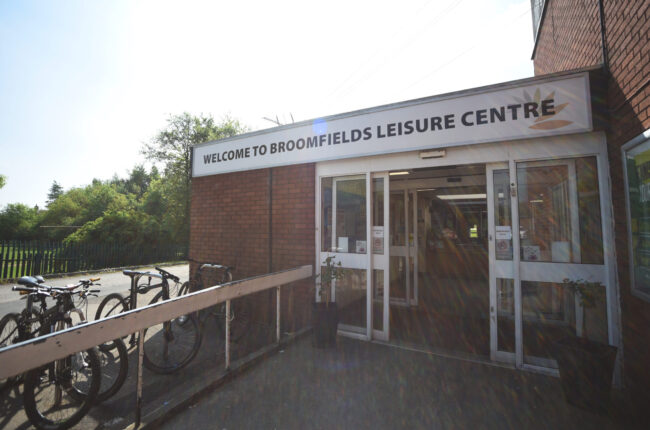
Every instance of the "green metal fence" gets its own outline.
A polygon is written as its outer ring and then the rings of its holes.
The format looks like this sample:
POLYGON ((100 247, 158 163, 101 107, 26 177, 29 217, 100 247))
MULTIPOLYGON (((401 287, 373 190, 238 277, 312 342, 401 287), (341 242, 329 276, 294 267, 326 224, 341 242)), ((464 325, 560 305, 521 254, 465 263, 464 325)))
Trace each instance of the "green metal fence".
POLYGON ((135 246, 117 243, 65 244, 61 242, 17 241, 0 241, 0 280, 17 278, 28 275, 43 275, 59 273, 64 273, 149 264, 170 261, 179 261, 187 258, 187 245, 179 245, 150 246, 144 245, 135 246))

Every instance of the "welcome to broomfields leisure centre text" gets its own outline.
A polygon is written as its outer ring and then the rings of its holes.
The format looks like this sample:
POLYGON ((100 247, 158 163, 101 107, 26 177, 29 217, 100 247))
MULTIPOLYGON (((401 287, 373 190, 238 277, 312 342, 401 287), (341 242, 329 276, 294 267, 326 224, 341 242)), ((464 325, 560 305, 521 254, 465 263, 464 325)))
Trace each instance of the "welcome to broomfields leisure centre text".
MULTIPOLYGON (((314 148, 369 140, 374 137, 378 139, 436 131, 456 128, 457 117, 454 113, 448 115, 397 122, 344 131, 339 131, 266 144, 254 145, 249 147, 222 151, 203 155, 203 164, 219 163, 234 160, 314 148), (375 132, 373 136, 373 127, 375 132)), ((550 116, 555 114, 555 108, 554 99, 548 98, 539 103, 530 102, 477 110, 468 111, 460 115, 460 124, 464 127, 470 127, 484 125, 497 122, 514 121, 521 119, 536 118, 542 116, 550 116)))

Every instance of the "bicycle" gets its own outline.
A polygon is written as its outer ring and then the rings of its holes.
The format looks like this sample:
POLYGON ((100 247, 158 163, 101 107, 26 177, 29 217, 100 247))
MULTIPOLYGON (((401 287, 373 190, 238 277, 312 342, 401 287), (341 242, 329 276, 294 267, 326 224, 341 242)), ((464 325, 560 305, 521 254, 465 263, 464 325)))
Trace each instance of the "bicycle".
MULTIPOLYGON (((187 365, 197 354, 201 343, 201 335, 198 321, 194 315, 185 315, 145 329, 143 365, 155 373, 168 374, 179 370, 187 365)), ((150 304, 170 299, 170 289, 168 280, 172 280, 177 287, 181 280, 176 276, 160 268, 155 267, 159 273, 141 272, 126 270, 122 273, 131 278, 130 293, 126 298, 119 293, 108 294, 101 302, 96 312, 95 319, 99 319, 129 311, 137 308, 137 300, 138 294, 145 294, 152 290, 158 288, 162 289, 151 299, 150 304), (144 277, 148 278, 148 282, 143 285, 138 285, 139 280, 144 277), (159 284, 150 284, 153 277, 162 280, 159 284)), ((135 334, 132 334, 129 342, 132 347, 136 344, 135 334)), ((107 350, 113 347, 106 344, 100 346, 100 350, 107 350)))
MULTIPOLYGON (((94 403, 100 388, 101 378, 100 361, 95 349, 91 348, 44 365, 27 372, 24 377, 23 406, 29 420, 36 428, 48 430, 63 430, 71 427, 80 421, 94 403)), ((39 335, 46 335, 72 326, 70 315, 73 309, 69 309, 72 295, 61 290, 43 288, 33 277, 24 277, 19 280, 22 287, 14 286, 13 290, 30 296, 34 299, 40 300, 42 311, 39 315, 40 325, 39 335), (56 305, 48 310, 45 302, 47 297, 56 299, 56 305)), ((34 334, 22 332, 21 317, 18 324, 20 334, 32 336, 34 334)))
MULTIPOLYGON (((19 314, 15 313, 6 314, 0 322, 0 348, 39 336, 41 315, 53 311, 47 309, 46 296, 38 296, 20 290, 21 294, 27 294, 26 308, 19 314), (34 308, 34 298, 40 299, 40 311, 34 308)), ((128 372, 128 353, 125 343, 120 339, 116 339, 114 343, 117 350, 117 357, 112 352, 100 350, 101 378, 100 390, 94 403, 103 402, 117 393, 124 383, 128 372)), ((84 313, 80 308, 85 306, 87 312, 88 296, 97 294, 100 290, 90 290, 90 287, 100 285, 95 283, 101 278, 92 278, 88 280, 81 280, 76 284, 63 287, 42 285, 44 281, 42 277, 35 276, 36 281, 40 289, 60 296, 64 311, 69 316, 68 326, 72 325, 72 314, 78 314, 81 323, 86 321, 84 313), (72 297, 79 296, 79 303, 75 306, 72 297)), ((13 385, 21 380, 18 376, 4 382, 8 386, 13 385)), ((32 280, 22 279, 18 281, 24 285, 34 285, 32 280)))
MULTIPOLYGON (((230 338, 233 342, 237 342, 248 332, 250 325, 252 310, 250 301, 246 300, 232 300, 230 310, 230 338)), ((236 269, 231 266, 227 266, 214 263, 201 263, 193 260, 189 260, 199 264, 193 276, 181 286, 178 292, 178 296, 180 296, 207 288, 203 283, 202 273, 204 269, 214 269, 222 271, 219 283, 221 285, 232 281, 232 272, 236 269)), ((208 317, 212 315, 216 317, 217 325, 221 334, 225 333, 225 327, 226 307, 225 302, 217 305, 211 309, 204 309, 199 312, 199 320, 203 328, 208 317)))

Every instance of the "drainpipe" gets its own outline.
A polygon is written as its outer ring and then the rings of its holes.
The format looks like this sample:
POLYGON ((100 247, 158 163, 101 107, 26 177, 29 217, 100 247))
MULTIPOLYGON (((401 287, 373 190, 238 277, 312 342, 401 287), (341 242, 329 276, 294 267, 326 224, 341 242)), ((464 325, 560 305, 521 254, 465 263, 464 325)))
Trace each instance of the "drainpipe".
POLYGON ((602 61, 604 68, 607 74, 609 72, 608 61, 608 53, 606 43, 605 30, 605 26, 604 9, 603 0, 599 0, 599 7, 600 29, 601 37, 602 57, 602 61))

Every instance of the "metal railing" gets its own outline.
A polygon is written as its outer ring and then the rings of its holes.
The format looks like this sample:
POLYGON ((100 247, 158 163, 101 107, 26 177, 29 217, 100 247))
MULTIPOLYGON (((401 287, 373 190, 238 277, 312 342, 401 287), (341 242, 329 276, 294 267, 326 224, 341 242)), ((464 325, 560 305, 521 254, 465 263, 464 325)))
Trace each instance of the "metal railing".
POLYGON ((276 342, 280 343, 280 286, 312 277, 312 265, 306 265, 301 267, 231 282, 216 286, 99 320, 89 322, 64 330, 0 349, 0 380, 21 374, 32 369, 73 354, 134 333, 138 332, 138 361, 137 365, 135 427, 140 425, 142 398, 143 375, 144 330, 155 325, 225 302, 226 306, 225 325, 225 368, 230 369, 230 304, 232 300, 270 289, 276 288, 276 342))

